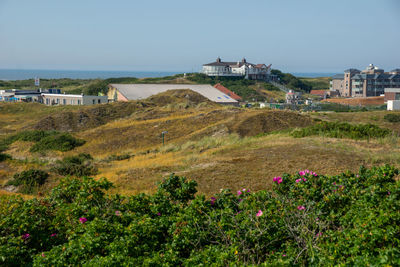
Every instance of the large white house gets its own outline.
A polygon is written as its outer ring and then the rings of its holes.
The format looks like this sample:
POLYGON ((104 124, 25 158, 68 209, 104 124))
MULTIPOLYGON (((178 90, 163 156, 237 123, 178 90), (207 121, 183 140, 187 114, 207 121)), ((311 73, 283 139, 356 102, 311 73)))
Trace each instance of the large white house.
POLYGON ((264 64, 256 64, 248 63, 244 57, 241 61, 235 62, 224 62, 218 57, 216 61, 211 63, 205 64, 203 66, 202 73, 203 73, 209 76, 220 76, 241 77, 245 77, 246 79, 261 80, 267 80, 270 78, 271 70, 271 64, 267 66, 264 64))

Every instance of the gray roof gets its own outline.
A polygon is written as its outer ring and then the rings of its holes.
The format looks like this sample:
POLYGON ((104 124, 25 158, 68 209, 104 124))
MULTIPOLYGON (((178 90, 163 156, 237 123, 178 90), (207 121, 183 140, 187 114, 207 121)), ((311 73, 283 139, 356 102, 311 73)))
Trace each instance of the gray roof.
POLYGON ((374 74, 370 74, 360 73, 362 74, 357 74, 351 77, 352 80, 357 79, 357 80, 361 79, 365 80, 366 79, 389 79, 398 78, 400 75, 398 74, 379 73, 374 74))
POLYGON ((398 68, 396 69, 391 70, 391 72, 400 72, 400 69, 398 68))
POLYGON ((386 88, 384 89, 385 93, 390 92, 396 93, 400 93, 400 88, 386 88))
POLYGON ((343 81, 344 77, 344 74, 337 74, 333 76, 332 75, 332 79, 342 79, 343 81))
POLYGON ((349 73, 356 72, 362 72, 360 70, 352 68, 345 70, 344 72, 346 73, 351 72, 349 73))
POLYGON ((202 95, 210 100, 214 102, 221 103, 237 103, 237 101, 210 85, 204 85, 182 84, 111 84, 109 85, 115 88, 129 100, 133 100, 144 99, 149 97, 169 90, 184 89, 188 89, 196 92, 202 95))

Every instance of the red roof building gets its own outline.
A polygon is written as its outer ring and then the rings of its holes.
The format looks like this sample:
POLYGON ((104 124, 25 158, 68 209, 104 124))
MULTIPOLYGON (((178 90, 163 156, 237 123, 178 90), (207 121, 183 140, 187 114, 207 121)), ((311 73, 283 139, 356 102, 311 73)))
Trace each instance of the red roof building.
POLYGON ((242 99, 241 97, 228 89, 219 83, 218 82, 215 86, 214 84, 214 88, 218 89, 218 90, 232 98, 238 101, 241 101, 242 99))
POLYGON ((310 94, 313 95, 319 96, 323 98, 327 96, 328 95, 328 91, 324 90, 311 90, 310 94))

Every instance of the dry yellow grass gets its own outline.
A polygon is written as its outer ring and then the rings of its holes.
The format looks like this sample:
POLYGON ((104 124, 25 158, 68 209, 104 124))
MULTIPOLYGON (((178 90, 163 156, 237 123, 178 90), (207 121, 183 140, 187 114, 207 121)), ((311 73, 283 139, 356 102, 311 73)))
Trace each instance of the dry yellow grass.
MULTIPOLYGON (((113 191, 125 194, 134 194, 140 192, 153 192, 156 188, 155 183, 173 172, 196 180, 199 184, 199 191, 206 194, 214 194, 222 188, 238 189, 243 187, 258 190, 268 188, 271 184, 272 178, 285 172, 293 173, 306 168, 324 174, 336 174, 348 170, 357 171, 360 165, 373 166, 387 163, 400 167, 400 148, 397 138, 389 138, 381 140, 359 141, 318 137, 311 137, 295 139, 284 133, 255 137, 260 132, 297 126, 298 114, 276 111, 249 110, 223 107, 193 108, 184 109, 178 108, 153 107, 140 109, 127 118, 118 119, 94 128, 75 133, 75 135, 88 141, 85 145, 67 153, 51 152, 43 156, 28 152, 30 144, 25 142, 16 142, 6 152, 19 159, 0 163, 0 182, 3 183, 15 173, 33 167, 48 170, 51 165, 41 164, 33 159, 40 158, 50 163, 65 156, 83 152, 92 154, 95 158, 100 172, 96 177, 106 177, 117 186, 113 191), (113 154, 119 155, 125 153, 136 155, 128 160, 106 162, 101 161, 113 154), (162 146, 161 131, 168 131, 166 138, 166 145, 162 146), (262 122, 266 117, 271 119, 262 122)), ((382 119, 386 111, 339 113, 312 113, 312 117, 333 121, 347 121, 353 123, 374 123, 391 129, 400 133, 400 125, 387 122, 382 119)), ((12 132, 31 125, 35 119, 21 111, 13 115, 12 110, 1 117, 17 121, 15 128, 0 123, 0 129, 12 132)), ((46 190, 57 184, 57 177, 51 176, 46 190)), ((39 112, 39 117, 47 115, 51 109, 39 112)))

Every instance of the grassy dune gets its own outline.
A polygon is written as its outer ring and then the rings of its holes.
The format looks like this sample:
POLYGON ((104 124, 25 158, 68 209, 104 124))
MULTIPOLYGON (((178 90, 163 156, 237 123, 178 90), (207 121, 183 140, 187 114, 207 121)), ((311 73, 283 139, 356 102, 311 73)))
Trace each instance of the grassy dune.
MULTIPOLYGON (((99 170, 97 178, 105 177, 115 183, 116 187, 111 191, 126 194, 142 192, 154 192, 155 183, 171 173, 183 175, 198 182, 200 192, 208 194, 216 193, 222 188, 240 189, 244 187, 258 190, 270 185, 273 177, 279 175, 283 172, 293 173, 301 169, 310 169, 319 173, 338 174, 346 170, 357 170, 360 165, 370 166, 388 163, 400 167, 400 149, 398 139, 395 135, 380 139, 360 140, 339 139, 316 136, 301 138, 292 138, 288 132, 295 127, 304 127, 313 123, 313 119, 332 121, 346 121, 352 123, 373 123, 400 133, 400 123, 388 123, 382 117, 389 112, 383 111, 341 113, 319 113, 299 114, 294 112, 245 109, 210 105, 206 102, 182 102, 178 105, 171 105, 170 101, 160 103, 156 98, 139 103, 133 102, 126 107, 116 104, 94 107, 107 109, 106 114, 116 114, 112 119, 101 120, 95 116, 102 116, 102 112, 93 112, 93 107, 47 107, 28 104, 0 105, 2 122, 3 118, 12 123, 0 124, 0 130, 3 136, 26 129, 34 128, 42 120, 50 116, 59 116, 68 112, 72 113, 70 124, 75 126, 77 115, 85 112, 91 114, 91 127, 71 128, 72 135, 87 141, 84 145, 68 152, 48 152, 39 154, 30 152, 31 143, 20 141, 13 143, 5 152, 14 158, 0 163, 0 184, 5 184, 15 173, 31 168, 49 170, 55 161, 69 155, 74 155, 84 152, 92 155, 99 170), (131 156, 123 160, 113 160, 113 156, 126 155, 131 156), (161 131, 168 131, 165 137, 166 144, 162 146, 161 131), (117 111, 128 110, 126 114, 117 111)), ((41 190, 46 191, 57 183, 59 176, 52 174, 48 182, 41 190)))

